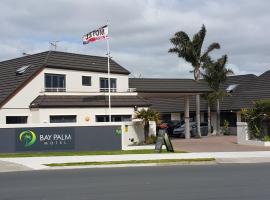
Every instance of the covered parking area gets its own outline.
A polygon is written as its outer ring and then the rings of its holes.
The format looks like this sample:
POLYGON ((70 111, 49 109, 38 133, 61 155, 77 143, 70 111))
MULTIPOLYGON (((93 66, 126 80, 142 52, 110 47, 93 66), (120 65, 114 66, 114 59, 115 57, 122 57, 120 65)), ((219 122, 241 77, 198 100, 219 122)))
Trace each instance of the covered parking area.
MULTIPOLYGON (((188 139, 190 138, 190 128, 189 124, 190 120, 190 98, 197 95, 197 94, 201 95, 209 93, 211 91, 206 82, 202 80, 198 81, 194 81, 193 79, 165 79, 143 78, 130 78, 129 81, 129 88, 135 88, 138 95, 146 99, 153 98, 177 98, 181 97, 184 98, 184 110, 185 132, 185 138, 188 139)), ((196 117, 197 127, 200 131, 200 123, 201 119, 200 112, 200 106, 196 108, 196 117)), ((180 102, 179 105, 180 107, 180 102)), ((191 105, 194 106, 196 105, 191 105)))

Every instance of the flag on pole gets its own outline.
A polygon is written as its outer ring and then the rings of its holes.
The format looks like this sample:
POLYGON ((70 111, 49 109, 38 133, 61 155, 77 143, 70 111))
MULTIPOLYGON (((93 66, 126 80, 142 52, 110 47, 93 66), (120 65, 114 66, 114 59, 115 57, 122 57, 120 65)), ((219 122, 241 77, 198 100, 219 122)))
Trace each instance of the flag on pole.
POLYGON ((104 25, 106 26, 103 26, 86 34, 82 37, 83 41, 83 44, 88 44, 90 42, 95 42, 96 40, 107 39, 108 37, 108 25, 104 25))

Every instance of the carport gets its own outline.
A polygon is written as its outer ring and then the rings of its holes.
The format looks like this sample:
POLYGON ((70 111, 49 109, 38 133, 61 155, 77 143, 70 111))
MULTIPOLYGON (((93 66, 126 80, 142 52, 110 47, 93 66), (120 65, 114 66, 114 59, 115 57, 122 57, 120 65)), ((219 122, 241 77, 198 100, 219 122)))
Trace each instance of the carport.
MULTIPOLYGON (((144 78, 129 78, 129 88, 136 88, 136 91, 140 97, 146 98, 160 97, 167 98, 184 97, 184 120, 186 125, 185 128, 185 138, 188 139, 190 138, 189 122, 190 116, 190 97, 193 96, 206 94, 212 91, 208 86, 206 82, 202 80, 196 81, 192 79, 166 79, 144 78)), ((196 107, 196 119, 198 130, 200 130, 200 107, 196 107)), ((200 99, 197 100, 200 101, 200 99)))

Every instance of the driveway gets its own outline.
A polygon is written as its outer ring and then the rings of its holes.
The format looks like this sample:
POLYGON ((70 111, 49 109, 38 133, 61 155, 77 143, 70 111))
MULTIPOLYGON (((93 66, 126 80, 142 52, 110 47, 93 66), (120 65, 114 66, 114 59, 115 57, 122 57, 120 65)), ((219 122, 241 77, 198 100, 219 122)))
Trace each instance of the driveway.
POLYGON ((182 150, 190 152, 227 152, 246 151, 270 151, 270 147, 263 147, 253 146, 241 145, 237 144, 237 137, 235 136, 209 136, 207 137, 203 137, 199 139, 184 139, 172 138, 172 143, 175 150, 182 150))

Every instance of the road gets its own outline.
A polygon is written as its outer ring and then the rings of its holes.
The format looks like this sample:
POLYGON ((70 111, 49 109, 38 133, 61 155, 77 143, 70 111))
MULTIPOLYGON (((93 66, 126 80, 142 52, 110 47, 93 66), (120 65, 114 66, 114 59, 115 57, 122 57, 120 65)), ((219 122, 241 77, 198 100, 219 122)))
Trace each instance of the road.
POLYGON ((270 200, 270 192, 269 188, 270 182, 270 164, 219 164, 217 165, 200 165, 178 166, 142 167, 120 168, 96 169, 60 170, 40 171, 34 171, 16 172, 0 173, 0 200, 7 200, 87 200, 150 200, 164 200, 168 199, 187 200, 193 199, 208 200, 252 200, 256 199, 263 200, 270 200))

